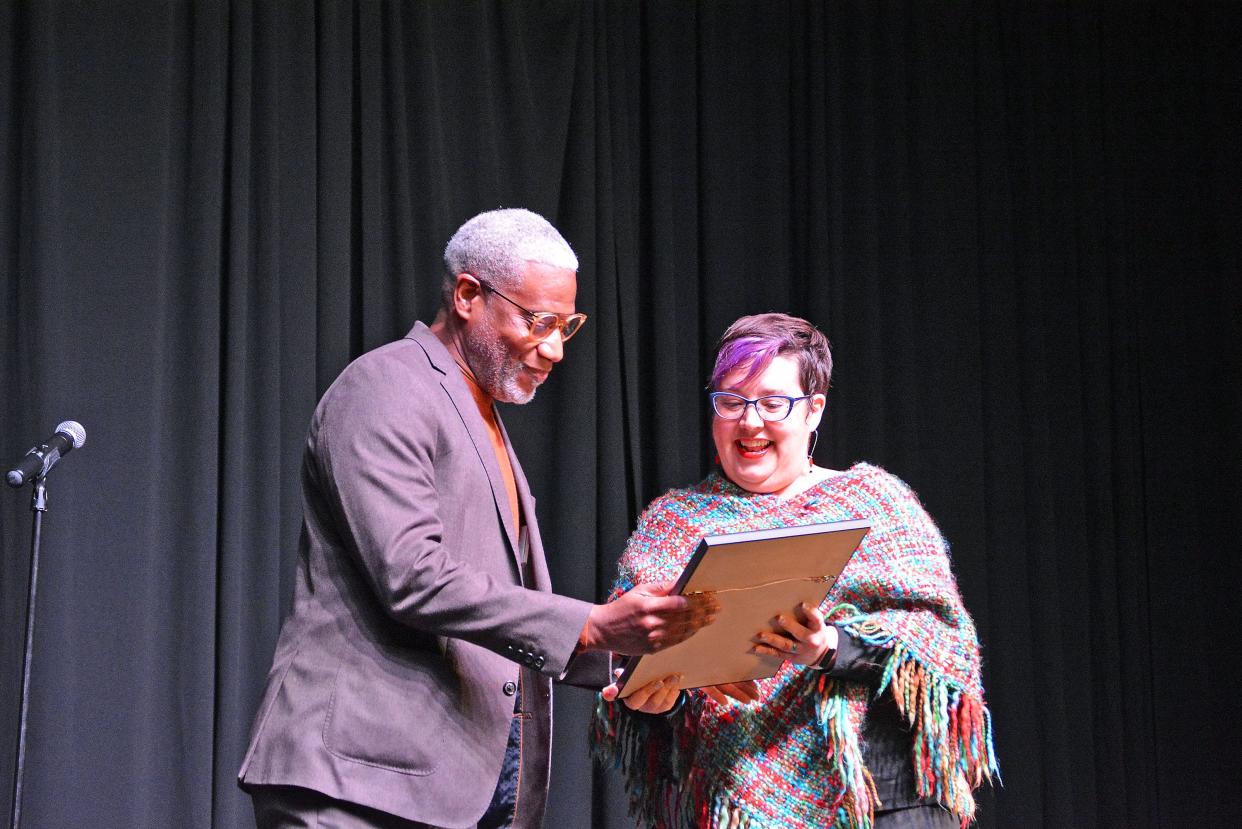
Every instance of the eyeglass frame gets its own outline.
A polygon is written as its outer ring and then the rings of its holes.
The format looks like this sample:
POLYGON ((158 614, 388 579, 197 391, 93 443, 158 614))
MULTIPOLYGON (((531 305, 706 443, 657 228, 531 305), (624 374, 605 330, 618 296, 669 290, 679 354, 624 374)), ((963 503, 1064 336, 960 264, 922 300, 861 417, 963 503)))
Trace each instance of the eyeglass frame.
POLYGON ((715 391, 708 394, 711 407, 715 416, 728 422, 739 421, 745 418, 747 408, 753 406, 761 421, 771 423, 785 421, 792 413, 793 409, 797 402, 815 397, 817 393, 808 394, 798 397, 777 394, 760 396, 751 400, 733 392, 715 391), (788 402, 787 412, 779 418, 770 419, 764 416, 763 412, 757 404, 764 399, 780 398, 788 402), (722 415, 716 407, 716 400, 720 397, 728 397, 735 398, 743 402, 742 409, 736 417, 729 417, 722 415))
POLYGON ((482 279, 474 277, 482 289, 495 294, 517 308, 525 315, 529 328, 528 335, 542 342, 551 337, 554 331, 560 331, 562 342, 567 342, 580 331, 589 317, 585 314, 580 312, 568 315, 563 315, 548 311, 533 311, 516 302, 482 279), (532 330, 538 317, 545 315, 555 317, 555 327, 544 336, 536 338, 532 330), (565 326, 573 319, 579 319, 577 327, 568 335, 565 331, 565 326))

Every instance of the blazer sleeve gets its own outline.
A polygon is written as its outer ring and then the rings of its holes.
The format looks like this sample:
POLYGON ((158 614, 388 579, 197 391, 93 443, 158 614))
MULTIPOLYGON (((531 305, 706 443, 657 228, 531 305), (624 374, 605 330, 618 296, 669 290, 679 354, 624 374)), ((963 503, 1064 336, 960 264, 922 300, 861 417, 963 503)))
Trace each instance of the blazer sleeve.
MULTIPOLYGON (((446 449, 442 439, 448 416, 457 417, 442 388, 394 361, 364 366, 355 363, 338 380, 318 414, 312 449, 323 490, 337 513, 335 521, 349 535, 342 545, 353 555, 385 612, 398 622, 421 631, 474 643, 554 677, 564 673, 591 607, 590 603, 509 583, 473 565, 467 551, 449 549, 444 540, 441 499, 436 480, 436 463, 468 463, 475 450, 467 437, 453 436, 468 445, 446 449)), ((491 499, 491 492, 479 492, 479 499, 491 499)))

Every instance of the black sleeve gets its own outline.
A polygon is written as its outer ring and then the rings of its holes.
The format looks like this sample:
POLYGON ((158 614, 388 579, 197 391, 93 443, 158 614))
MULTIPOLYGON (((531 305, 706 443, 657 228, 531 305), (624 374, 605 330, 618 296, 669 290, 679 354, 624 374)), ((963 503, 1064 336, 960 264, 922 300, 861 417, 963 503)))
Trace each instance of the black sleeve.
POLYGON ((571 658, 563 675, 555 681, 562 684, 599 691, 612 682, 612 653, 607 651, 584 651, 575 653, 571 658))
POLYGON ((838 632, 838 641, 837 648, 826 656, 817 668, 831 677, 874 685, 878 683, 891 653, 891 649, 869 644, 857 638, 840 625, 834 625, 838 632))

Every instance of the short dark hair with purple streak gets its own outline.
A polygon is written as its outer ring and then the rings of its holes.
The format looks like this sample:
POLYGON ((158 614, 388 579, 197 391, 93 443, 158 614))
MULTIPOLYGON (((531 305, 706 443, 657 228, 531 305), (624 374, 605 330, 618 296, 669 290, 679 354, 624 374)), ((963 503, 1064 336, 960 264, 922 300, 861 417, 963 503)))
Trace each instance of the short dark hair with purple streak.
POLYGON ((714 366, 709 382, 709 390, 717 390, 725 377, 743 366, 749 366, 742 383, 748 382, 765 370, 775 357, 793 355, 797 361, 803 394, 827 393, 831 379, 832 361, 830 345, 825 335, 804 319, 780 313, 765 313, 739 318, 725 331, 717 345, 714 366))

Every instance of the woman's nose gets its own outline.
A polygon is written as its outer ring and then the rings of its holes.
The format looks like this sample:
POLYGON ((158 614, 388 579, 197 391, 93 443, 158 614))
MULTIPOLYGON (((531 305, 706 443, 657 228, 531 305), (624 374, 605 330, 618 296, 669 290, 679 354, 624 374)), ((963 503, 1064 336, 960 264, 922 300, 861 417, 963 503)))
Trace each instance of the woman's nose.
POLYGON ((764 422, 760 416, 758 410, 758 403, 752 402, 745 405, 740 421, 743 426, 750 428, 762 428, 764 422))

